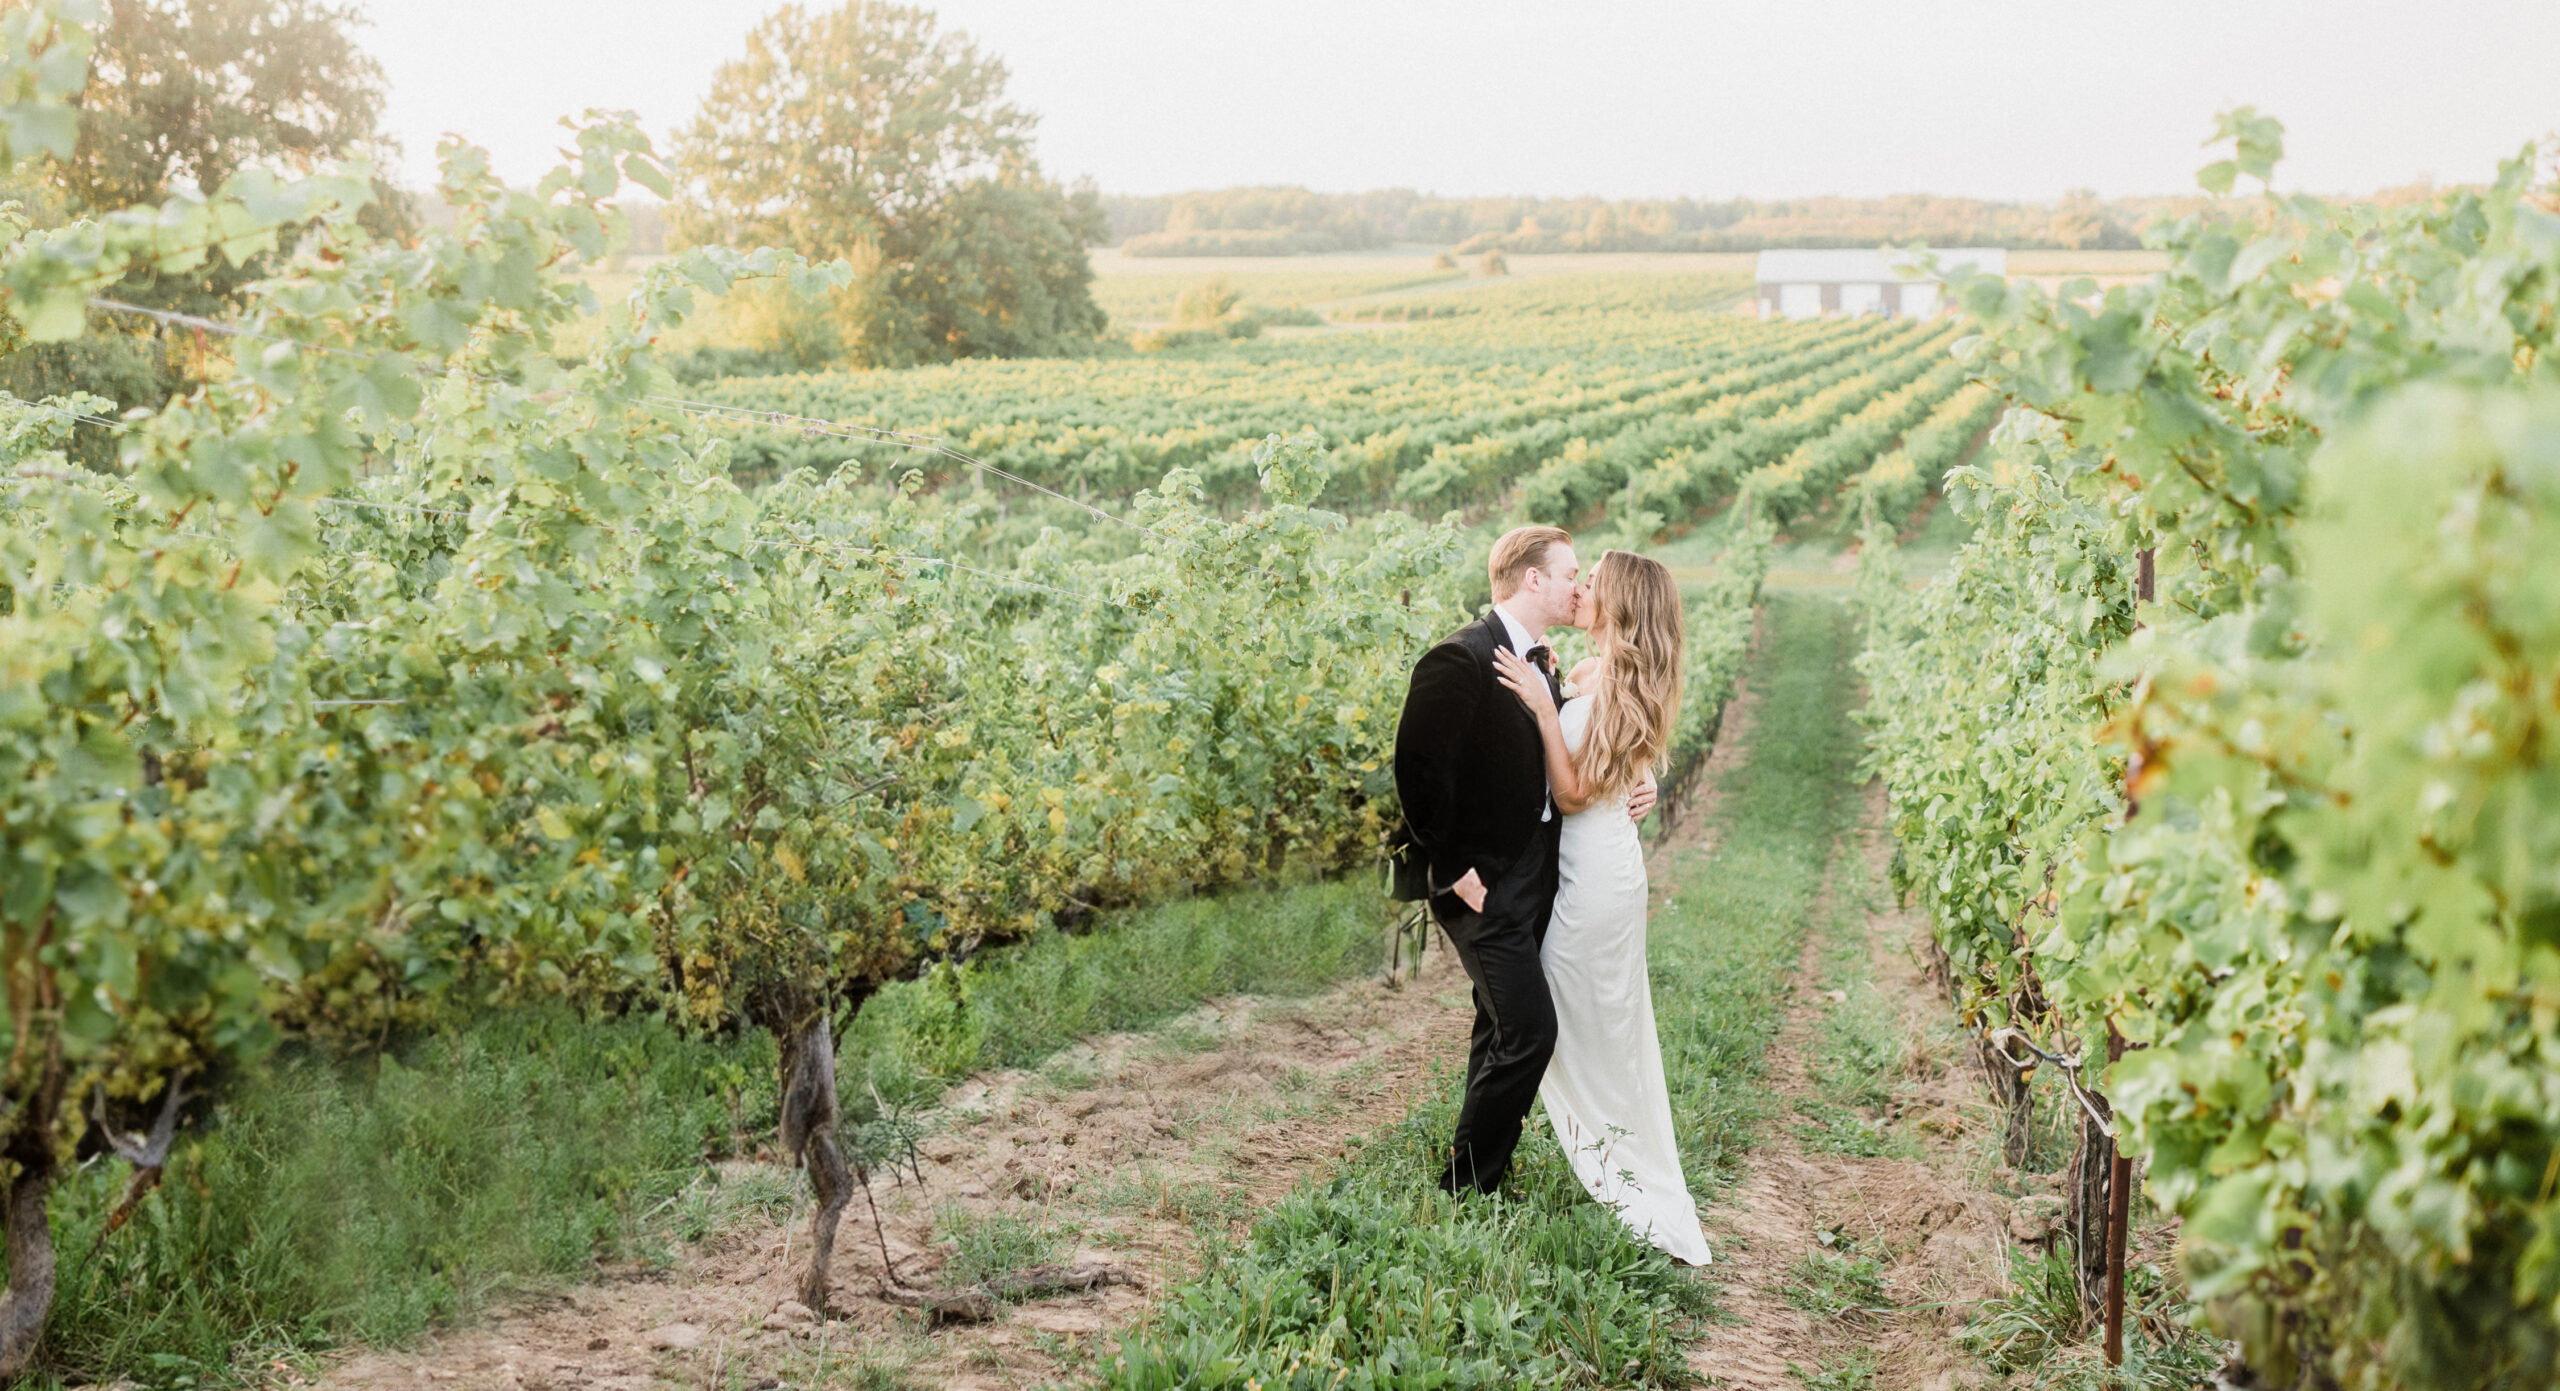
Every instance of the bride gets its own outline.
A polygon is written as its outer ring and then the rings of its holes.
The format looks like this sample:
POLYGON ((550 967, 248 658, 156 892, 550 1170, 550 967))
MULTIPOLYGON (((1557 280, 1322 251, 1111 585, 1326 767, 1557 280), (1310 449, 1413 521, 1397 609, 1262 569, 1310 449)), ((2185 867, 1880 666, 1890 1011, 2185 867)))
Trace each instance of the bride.
POLYGON ((1590 633, 1598 652, 1571 674, 1578 692, 1558 710, 1540 671, 1506 649, 1495 652, 1498 679, 1515 692, 1539 723, 1554 801, 1562 813, 1559 883, 1540 955, 1557 1018, 1557 1044, 1539 1094, 1556 1135, 1584 1187, 1639 1235, 1686 1264, 1703 1265, 1711 1258, 1680 1162, 1651 1002, 1646 950, 1647 874, 1637 828, 1624 809, 1626 795, 1662 760, 1680 703, 1683 631, 1677 586, 1660 562, 1612 549, 1598 563, 1571 622, 1590 633))

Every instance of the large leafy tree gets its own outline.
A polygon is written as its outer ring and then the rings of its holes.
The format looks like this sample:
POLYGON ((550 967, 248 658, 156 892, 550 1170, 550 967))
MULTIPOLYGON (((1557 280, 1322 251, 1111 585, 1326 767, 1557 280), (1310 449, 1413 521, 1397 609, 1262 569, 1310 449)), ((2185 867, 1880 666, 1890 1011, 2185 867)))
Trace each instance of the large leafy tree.
POLYGON ((260 165, 298 174, 384 144, 378 128, 384 96, 381 68, 354 43, 355 8, 301 0, 114 0, 94 51, 76 148, 54 171, 62 192, 83 209, 106 211, 163 200, 183 185, 210 192, 243 168, 260 165))
POLYGON ((885 364, 1059 351, 1090 338, 1105 321, 1092 300, 1086 247, 1108 236, 1097 197, 1069 193, 1042 175, 1030 148, 1035 117, 1004 100, 1005 68, 962 34, 942 32, 931 11, 872 0, 855 0, 832 12, 785 5, 750 32, 745 55, 720 67, 697 118, 677 137, 676 161, 686 183, 678 228, 691 241, 782 245, 815 257, 849 259, 865 273, 830 309, 836 350, 857 362, 885 364))
MULTIPOLYGON (((38 227, 163 201, 184 190, 212 193, 241 170, 256 167, 305 176, 331 161, 390 150, 379 126, 385 88, 379 66, 354 42, 355 8, 309 0, 110 0, 95 35, 86 82, 75 101, 80 110, 77 142, 67 156, 29 166, 2 191, 38 227)), ((170 341, 145 322, 100 323, 70 342, 27 344, 0 328, 0 390, 29 399, 82 390, 127 406, 154 404, 188 388, 200 375, 202 350, 190 340, 170 341)), ((160 307, 220 315, 233 307, 240 287, 266 270, 263 256, 237 266, 217 256, 185 272, 146 272, 114 288, 118 297, 160 307)), ((379 234, 409 231, 404 201, 380 183, 361 220, 379 234)), ((83 429, 71 444, 72 457, 98 464, 113 455, 105 435, 83 429)))

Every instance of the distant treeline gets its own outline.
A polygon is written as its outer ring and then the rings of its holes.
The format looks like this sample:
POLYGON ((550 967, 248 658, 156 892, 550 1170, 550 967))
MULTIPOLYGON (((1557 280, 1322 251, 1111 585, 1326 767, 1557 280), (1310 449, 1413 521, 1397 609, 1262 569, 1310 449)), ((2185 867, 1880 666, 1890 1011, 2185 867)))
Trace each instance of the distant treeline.
POLYGON ((2004 203, 1916 194, 1887 197, 1709 201, 1507 197, 1442 198, 1405 190, 1329 195, 1294 187, 1252 187, 1145 197, 1104 195, 1113 240, 1128 256, 1297 255, 1415 243, 1453 247, 1458 252, 1753 251, 1774 247, 1870 247, 1886 242, 2062 249, 2139 248, 2141 230, 2154 219, 2185 215, 2207 204, 2201 196, 2103 199, 2082 190, 2051 204, 2004 203))

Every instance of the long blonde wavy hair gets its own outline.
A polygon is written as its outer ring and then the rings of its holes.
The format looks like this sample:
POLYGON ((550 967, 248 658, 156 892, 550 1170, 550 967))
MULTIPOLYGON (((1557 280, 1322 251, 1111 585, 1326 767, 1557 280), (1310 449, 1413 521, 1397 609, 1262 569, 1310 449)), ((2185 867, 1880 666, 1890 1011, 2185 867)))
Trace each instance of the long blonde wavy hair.
POLYGON ((1593 569, 1591 600, 1594 607, 1593 635, 1602 676, 1590 723, 1576 762, 1592 800, 1602 800, 1632 788, 1664 759, 1680 706, 1683 681, 1684 620, 1677 585, 1664 566, 1648 557, 1609 549, 1593 569))

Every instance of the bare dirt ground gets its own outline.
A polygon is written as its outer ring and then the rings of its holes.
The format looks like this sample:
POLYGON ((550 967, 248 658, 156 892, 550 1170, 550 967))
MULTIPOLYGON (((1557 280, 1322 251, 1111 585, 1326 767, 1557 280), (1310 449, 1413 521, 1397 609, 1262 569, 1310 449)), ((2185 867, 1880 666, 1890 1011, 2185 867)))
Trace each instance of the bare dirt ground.
MULTIPOLYGON (((2052 1204, 2014 1203, 1985 1184, 1984 1150, 1999 1124, 1970 1067, 1959 1060, 1944 1031, 1945 1003, 1923 966, 1928 927, 1924 915, 1885 904, 1881 912, 1824 914, 1835 930, 1862 933, 1865 965, 1887 1002, 1902 1049, 1900 1075, 1886 1113, 1872 1117, 1913 1141, 1917 1157, 1860 1157, 1811 1151, 1784 1115, 1755 1152, 1737 1189, 1706 1216, 1717 1242, 1720 1302, 1731 1317, 1693 1348, 1689 1364, 1710 1385, 1744 1391, 1799 1391, 1824 1364, 1872 1356, 1876 1391, 1931 1391, 1979 1384, 1979 1369, 1952 1341, 1974 1306, 2004 1288, 2011 1240, 2047 1240, 2052 1204), (1825 1257, 1876 1261, 1884 1302, 1844 1313, 1807 1296, 1808 1268, 1825 1257)), ((1798 990, 1770 1057, 1770 1084, 1789 1108, 1816 1092, 1811 1062, 1825 1011, 1844 1002, 1822 988, 1825 932, 1809 932, 1797 970, 1798 990)), ((1881 790, 1871 786, 1861 826, 1833 870, 1833 897, 1880 885, 1890 845, 1881 790)))
POLYGON ((945 1098, 945 1126, 921 1143, 923 1183, 873 1176, 887 1251, 904 1286, 932 1288, 955 1255, 954 1233, 994 1223, 1046 1234, 1053 1258, 1110 1266, 1135 1283, 1019 1304, 989 1324, 927 1330, 920 1314, 879 1299, 882 1247, 860 1192, 844 1215, 833 1262, 835 1316, 818 1321, 790 1301, 808 1244, 806 1209, 788 1221, 752 1220, 689 1250, 670 1267, 579 1286, 413 1348, 363 1353, 331 1369, 320 1384, 351 1391, 398 1387, 597 1388, 921 1385, 992 1389, 1040 1385, 1090 1366, 1097 1334, 1120 1328, 1192 1269, 1203 1234, 1227 1231, 1341 1151, 1343 1139, 1399 1118, 1435 1067, 1462 1060, 1470 1012, 1465 978, 1444 946, 1426 953, 1420 976, 1392 989, 1371 977, 1301 1001, 1233 999, 1213 1003, 1155 1032, 1107 1037, 1066 1051, 1040 1068, 974 1079, 945 1098))

